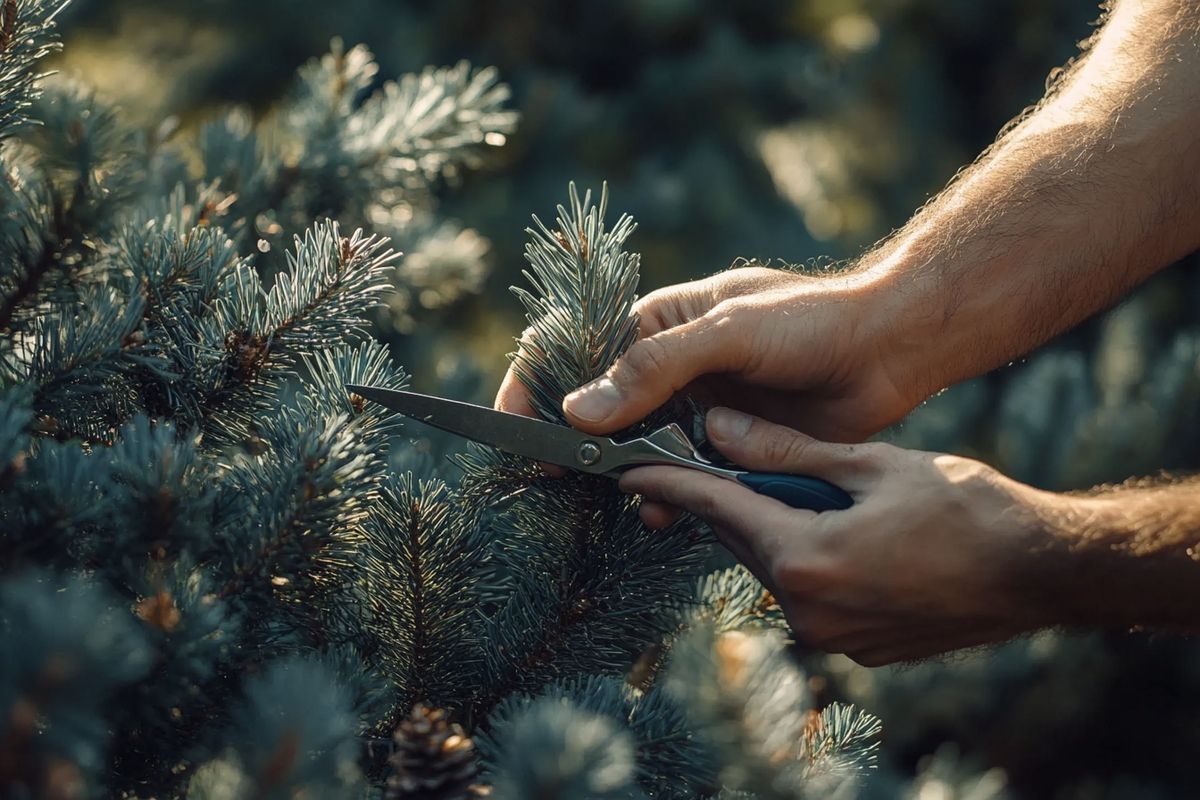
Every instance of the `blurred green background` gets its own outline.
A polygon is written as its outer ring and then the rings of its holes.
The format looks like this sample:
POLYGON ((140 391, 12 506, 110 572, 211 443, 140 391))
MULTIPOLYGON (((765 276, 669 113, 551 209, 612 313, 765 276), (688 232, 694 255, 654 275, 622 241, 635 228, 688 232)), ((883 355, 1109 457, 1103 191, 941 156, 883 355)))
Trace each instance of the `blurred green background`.
MULTIPOLYGON (((591 187, 609 181, 614 209, 632 213, 641 225, 632 245, 643 253, 644 290, 717 271, 737 257, 802 261, 852 257, 905 219, 992 139, 999 127, 1039 97, 1048 71, 1067 60, 1099 11, 1094 0, 754 0, 617 0, 585 3, 520 0, 401 2, 394 0, 76 0, 63 17, 67 44, 57 66, 96 85, 149 129, 174 116, 187 126, 232 103, 264 112, 289 89, 297 66, 326 51, 332 38, 369 45, 381 63, 380 79, 461 59, 498 68, 515 93, 512 106, 522 114, 517 131, 484 168, 440 188, 442 212, 477 230, 492 246, 481 259, 490 272, 480 295, 461 298, 458 335, 428 340, 429 347, 472 352, 487 381, 494 382, 520 323, 516 304, 503 290, 519 279, 525 225, 531 212, 549 216, 569 178, 591 187)), ((481 255, 486 241, 459 242, 481 255)))

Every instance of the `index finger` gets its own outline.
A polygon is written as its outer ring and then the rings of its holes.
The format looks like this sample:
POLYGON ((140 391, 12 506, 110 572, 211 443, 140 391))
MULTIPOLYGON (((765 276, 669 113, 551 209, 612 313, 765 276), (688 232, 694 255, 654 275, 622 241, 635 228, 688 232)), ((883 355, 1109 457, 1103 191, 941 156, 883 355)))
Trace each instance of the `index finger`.
POLYGON ((497 410, 534 418, 541 418, 532 405, 528 389, 517 375, 517 365, 528 351, 534 347, 534 333, 532 327, 527 327, 517 340, 518 352, 509 355, 510 363, 496 395, 493 406, 497 410))
MULTIPOLYGON (((528 390, 517 374, 516 364, 520 357, 519 353, 508 368, 496 395, 493 406, 497 410, 537 419, 541 418, 532 405, 528 390)), ((544 473, 551 476, 560 477, 566 474, 566 469, 560 466, 544 462, 539 462, 544 473)), ((519 350, 530 346, 531 331, 527 329, 522 335, 519 341, 519 350)))
POLYGON ((791 508, 776 500, 756 493, 736 481, 681 467, 656 465, 633 468, 620 476, 619 485, 622 491, 638 494, 655 502, 664 503, 681 508, 706 522, 722 534, 722 538, 731 549, 741 548, 750 551, 761 564, 769 564, 795 534, 796 523, 814 520, 818 515, 814 512, 791 508))
POLYGON ((501 411, 534 418, 538 417, 530 402, 529 393, 516 374, 514 366, 510 365, 502 381, 494 401, 494 408, 501 411))

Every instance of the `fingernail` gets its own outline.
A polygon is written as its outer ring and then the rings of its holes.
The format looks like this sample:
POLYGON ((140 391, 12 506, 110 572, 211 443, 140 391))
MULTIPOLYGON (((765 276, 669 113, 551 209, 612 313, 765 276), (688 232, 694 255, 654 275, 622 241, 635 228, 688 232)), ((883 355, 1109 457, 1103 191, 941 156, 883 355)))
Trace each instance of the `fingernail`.
POLYGON ((569 394, 564 400, 564 409, 577 418, 591 422, 599 422, 611 415, 618 407, 621 397, 620 390, 609 377, 602 377, 569 394))
POLYGON ((723 407, 716 407, 709 411, 706 418, 709 433, 712 438, 721 441, 730 442, 739 440, 746 436, 749 431, 753 419, 748 415, 735 410, 723 407))

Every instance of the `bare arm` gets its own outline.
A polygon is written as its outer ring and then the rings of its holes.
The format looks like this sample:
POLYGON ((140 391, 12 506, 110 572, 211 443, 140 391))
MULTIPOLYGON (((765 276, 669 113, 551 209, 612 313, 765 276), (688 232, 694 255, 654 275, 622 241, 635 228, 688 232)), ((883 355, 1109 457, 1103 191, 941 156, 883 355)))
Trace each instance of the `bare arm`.
MULTIPOLYGON (((1200 4, 1191 0, 1120 0, 1091 47, 1041 105, 1007 133, 903 228, 865 257, 860 270, 834 278, 808 278, 774 270, 736 270, 654 292, 639 303, 642 337, 604 377, 567 398, 563 408, 574 426, 600 434, 632 425, 684 387, 708 393, 715 400, 829 440, 860 441, 896 421, 938 389, 1011 360, 1109 304, 1136 283, 1200 245, 1200 4)), ((498 408, 532 414, 523 390, 511 371, 497 397, 498 408)))
POLYGON ((1200 247, 1200 4, 1186 0, 1121 0, 1085 56, 1037 109, 1005 135, 947 189, 868 259, 880 292, 889 299, 890 375, 906 395, 927 395, 957 381, 1003 364, 1105 307, 1155 271, 1200 247))
POLYGON ((1060 496, 1046 509, 1045 526, 1051 537, 1029 578, 1046 589, 1044 603, 1057 609, 1057 621, 1065 624, 1156 627, 1192 632, 1200 631, 1197 611, 1200 606, 1200 477, 1184 480, 1099 489, 1084 496, 1060 496))

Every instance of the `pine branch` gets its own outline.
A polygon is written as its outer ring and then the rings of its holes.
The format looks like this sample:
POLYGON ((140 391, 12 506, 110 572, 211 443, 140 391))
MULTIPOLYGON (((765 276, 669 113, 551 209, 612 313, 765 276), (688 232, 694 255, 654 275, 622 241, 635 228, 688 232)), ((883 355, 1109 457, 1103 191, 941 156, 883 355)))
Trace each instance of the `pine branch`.
MULTIPOLYGON (((480 717, 511 691, 531 691, 552 678, 581 674, 625 672, 641 650, 658 641, 665 607, 684 601, 709 544, 695 524, 686 520, 651 536, 639 522, 635 501, 620 494, 610 480, 583 476, 519 485, 513 475, 534 479, 534 473, 514 468, 514 459, 479 452, 458 461, 465 468, 464 490, 489 502, 509 500, 494 534, 495 582, 490 594, 503 597, 488 619, 488 638, 498 644, 488 660, 489 687, 474 707, 480 717)), ((538 222, 526 251, 536 294, 514 289, 525 305, 532 331, 514 365, 541 415, 561 423, 561 399, 567 393, 605 370, 636 337, 637 255, 622 250, 634 223, 624 216, 610 233, 603 223, 607 192, 596 208, 587 193, 582 200, 571 185, 571 210, 559 208, 559 231, 552 233, 538 222)))
POLYGON ((137 416, 119 431, 115 443, 106 455, 107 464, 102 496, 108 518, 108 533, 98 545, 108 550, 103 557, 143 568, 147 558, 154 564, 168 564, 186 554, 201 554, 210 546, 211 532, 219 521, 217 510, 217 476, 211 464, 201 459, 197 446, 197 437, 187 435, 168 423, 153 424, 145 416, 137 416))
POLYGON ((256 625, 269 624, 272 612, 281 614, 318 644, 327 644, 325 627, 320 618, 322 590, 339 591, 339 585, 328 578, 344 569, 344 548, 356 546, 370 506, 377 501, 382 466, 377 454, 359 440, 347 416, 341 415, 313 423, 302 410, 285 407, 273 417, 259 421, 267 453, 246 461, 232 474, 241 496, 254 499, 238 532, 225 543, 221 558, 223 579, 215 595, 245 609, 257 609, 256 625), (286 598, 304 599, 304 605, 294 605, 286 598))
POLYGON ((407 174, 416 173, 430 180, 461 164, 477 164, 479 151, 487 147, 500 145, 515 126, 517 115, 503 108, 510 96, 508 86, 498 82, 498 72, 493 68, 475 70, 464 60, 451 68, 438 69, 428 68, 421 73, 405 75, 397 82, 389 82, 367 100, 347 122, 345 136, 346 148, 355 158, 360 169, 374 168, 382 171, 378 178, 386 182, 402 180, 407 174))
POLYGON ((4 0, 0 13, 0 140, 8 138, 27 121, 26 112, 38 93, 41 74, 35 70, 43 59, 60 48, 55 31, 55 17, 68 3, 43 0, 4 0))
POLYGON ((715 787, 716 774, 713 754, 705 742, 696 735, 682 707, 668 693, 661 691, 643 692, 615 677, 588 676, 549 684, 533 698, 526 695, 513 695, 501 702, 487 719, 487 732, 477 739, 480 756, 488 770, 493 770, 509 746, 507 739, 513 720, 522 715, 532 699, 539 701, 546 699, 573 704, 582 710, 608 718, 615 724, 628 730, 634 740, 637 778, 643 790, 651 797, 683 800, 704 795, 715 787))
POLYGON ((17 274, 15 279, 6 277, 0 293, 0 333, 12 333, 19 313, 38 292, 46 278, 60 261, 59 247, 62 242, 72 240, 68 227, 70 223, 63 204, 57 192, 27 165, 15 165, 5 172, 2 186, 4 207, 12 210, 4 225, 4 254, 7 269, 17 274))
POLYGON ((878 722, 868 715, 851 714, 839 707, 813 721, 804 676, 789 658, 783 638, 777 634, 728 632, 719 635, 714 627, 698 627, 676 644, 666 686, 713 747, 719 759, 721 784, 729 789, 747 791, 764 800, 797 800, 814 791, 831 794, 855 774, 858 766, 869 766, 874 753, 873 738, 878 732, 878 722))
POLYGON ((103 780, 104 755, 109 743, 105 706, 118 689, 140 678, 149 669, 149 652, 141 633, 128 613, 116 609, 107 593, 77 577, 64 579, 45 573, 32 572, 0 582, 0 792, 6 796, 45 796, 64 782, 96 785, 103 780))
POLYGON ((698 627, 712 627, 718 633, 765 629, 786 630, 786 623, 775 597, 744 567, 739 565, 706 575, 697 580, 691 597, 669 611, 673 618, 662 626, 666 631, 661 641, 652 643, 640 656, 628 675, 629 682, 643 690, 649 690, 656 682, 663 668, 667 665, 671 650, 676 641, 698 627))
POLYGON ((124 371, 137 365, 151 370, 165 366, 151 355, 138 351, 143 339, 137 333, 144 317, 146 303, 140 295, 125 296, 111 287, 92 292, 80 310, 60 307, 36 319, 19 356, 6 363, 0 362, 0 381, 12 383, 22 382, 35 387, 34 407, 38 416, 37 432, 61 438, 80 437, 88 441, 111 442, 116 429, 136 410, 136 399, 122 382, 124 371))
POLYGON ((535 228, 526 229, 531 238, 524 253, 531 270, 523 273, 534 289, 533 293, 518 287, 512 289, 525 306, 530 329, 528 346, 513 357, 515 372, 530 394, 531 403, 543 418, 563 423, 561 404, 565 395, 602 374, 636 338, 638 321, 633 312, 639 276, 639 255, 623 252, 625 242, 637 227, 629 215, 622 216, 611 231, 605 228, 604 218, 607 206, 607 186, 603 188, 598 206, 592 206, 590 190, 581 201, 573 183, 569 186, 570 210, 558 206, 557 230, 552 231, 534 216, 535 228))
POLYGON ((110 252, 111 269, 130 275, 146 300, 146 310, 139 334, 142 352, 156 356, 163 365, 130 373, 141 407, 151 414, 171 417, 186 425, 200 423, 204 414, 201 406, 204 390, 216 368, 212 354, 219 331, 215 330, 214 303, 250 269, 237 254, 232 241, 218 228, 181 229, 177 216, 170 216, 122 228, 110 252))
POLYGON ((357 230, 349 237, 342 237, 337 222, 327 221, 311 227, 303 239, 296 237, 294 252, 288 255, 289 270, 277 276, 275 286, 263 296, 251 271, 240 271, 227 296, 218 304, 215 324, 225 332, 222 360, 212 374, 202 402, 208 418, 207 429, 220 439, 229 440, 243 436, 255 413, 275 397, 280 381, 298 359, 295 353, 333 347, 362 329, 364 313, 379 301, 389 284, 387 270, 397 255, 386 247, 386 241, 357 230))
POLYGON ((645 797, 635 782, 634 748, 629 734, 606 716, 585 711, 565 696, 547 696, 529 702, 504 720, 499 720, 489 735, 495 745, 492 751, 493 797, 499 800, 523 800, 536 797, 545 800, 573 800, 578 797, 593 800, 637 800, 645 797))
POLYGON ((382 449, 387 447, 388 437, 400 431, 404 418, 376 403, 371 403, 346 389, 347 384, 368 385, 391 389, 406 389, 409 385, 409 377, 403 369, 392 362, 388 347, 377 340, 371 339, 361 343, 356 347, 345 344, 326 350, 299 353, 305 375, 305 403, 314 414, 329 416, 347 414, 354 418, 355 425, 364 444, 382 449))
POLYGON ((0 562, 5 570, 15 571, 30 564, 67 568, 78 564, 78 558, 84 550, 81 540, 103 521, 106 509, 100 502, 99 484, 106 479, 107 465, 102 459, 91 458, 83 452, 78 442, 61 443, 41 439, 27 444, 16 458, 21 467, 12 476, 10 483, 0 489, 0 562))
POLYGON ((485 552, 482 531, 469 507, 441 481, 419 481, 409 474, 392 478, 383 485, 381 501, 373 506, 363 555, 362 602, 369 612, 364 625, 375 641, 369 646, 370 659, 392 677, 402 696, 396 710, 404 712, 416 702, 431 702, 444 707, 461 707, 477 690, 479 652, 486 644, 478 640, 477 609, 474 588, 485 552))
POLYGON ((571 477, 555 481, 519 495, 491 535, 498 569, 508 576, 503 604, 489 617, 487 637, 497 645, 489 656, 489 684, 475 711, 481 715, 509 692, 531 690, 554 677, 588 673, 624 673, 639 653, 658 640, 666 609, 684 601, 708 551, 709 540, 687 519, 665 530, 649 534, 636 515, 636 502, 615 492, 613 485, 603 479, 571 477))
POLYGON ((117 109, 101 100, 91 88, 74 81, 56 80, 48 85, 34 106, 33 113, 38 124, 30 127, 22 136, 22 143, 33 151, 38 166, 59 197, 69 224, 65 230, 70 236, 57 238, 61 245, 74 247, 84 254, 91 250, 122 222, 146 177, 144 168, 147 145, 142 135, 124 124, 117 109))
POLYGON ((36 301, 57 288, 78 301, 75 283, 85 276, 102 247, 101 240, 121 218, 142 176, 135 155, 142 147, 135 134, 120 123, 115 110, 98 101, 91 92, 77 84, 55 85, 35 102, 32 113, 38 124, 26 126, 19 147, 9 149, 9 160, 16 160, 6 175, 6 196, 22 219, 14 231, 5 232, 7 243, 18 245, 7 255, 21 274, 7 286, 0 284, 0 331, 11 331, 23 311, 29 316, 36 301), (39 210, 34 214, 24 210, 35 203, 39 210))
POLYGON ((842 703, 832 703, 821 711, 816 719, 805 730, 805 751, 803 758, 811 765, 809 779, 829 776, 853 776, 875 767, 880 745, 879 738, 882 732, 882 727, 878 718, 861 710, 842 703))
MULTIPOLYGON (((248 109, 237 108, 225 112, 216 119, 202 124, 196 142, 203 174, 212 185, 219 185, 231 201, 224 211, 237 210, 238 225, 232 231, 237 240, 244 244, 249 236, 256 232, 255 220, 259 215, 274 209, 290 195, 298 170, 285 168, 280 162, 281 155, 263 143, 257 133, 254 120, 248 109)), ((309 224, 311 218, 300 224, 309 224)))
POLYGON ((110 789, 172 797, 190 777, 198 763, 216 755, 220 747, 215 728, 224 724, 229 706, 237 697, 229 677, 257 667, 255 655, 233 645, 240 641, 240 627, 227 605, 216 600, 206 576, 186 563, 177 563, 164 570, 151 571, 135 580, 130 587, 134 594, 132 605, 153 654, 152 670, 140 680, 124 688, 114 705, 109 721, 115 733, 109 761, 110 789), (184 750, 191 754, 187 765, 181 765, 177 755, 184 750))
POLYGON ((261 675, 247 681, 244 702, 237 707, 227 735, 228 751, 222 758, 204 765, 189 783, 187 796, 204 800, 223 800, 230 797, 249 798, 309 796, 314 797, 351 797, 362 791, 355 762, 357 722, 355 718, 353 695, 323 663, 296 658, 275 662, 261 675))
POLYGON ((30 442, 30 427, 33 417, 32 409, 28 405, 28 399, 23 391, 12 389, 0 393, 0 493, 5 492, 27 468, 27 452, 30 442))
POLYGON ((259 136, 248 114, 238 110, 203 130, 199 143, 206 175, 237 195, 242 217, 274 221, 259 233, 271 237, 292 232, 315 217, 329 216, 363 222, 392 215, 397 234, 411 220, 412 212, 432 205, 429 184, 439 176, 455 174, 461 167, 477 165, 483 150, 502 144, 515 125, 516 114, 503 108, 509 97, 508 87, 497 82, 495 70, 473 70, 465 62, 449 69, 431 69, 387 83, 368 96, 379 70, 370 51, 361 46, 347 49, 336 39, 329 53, 303 67, 292 95, 259 136), (389 214, 402 205, 404 215, 389 214))
MULTIPOLYGON (((211 312, 211 307, 219 298, 224 284, 235 272, 241 260, 232 241, 222 229, 206 225, 184 228, 175 213, 123 226, 118 232, 112 245, 113 268, 131 274, 148 296, 148 320, 156 327, 166 327, 183 317, 201 318, 211 312)), ((176 191, 177 203, 182 204, 182 188, 176 191)))
POLYGON ((348 331, 361 328, 363 311, 373 303, 384 289, 385 268, 399 256, 386 246, 388 240, 366 235, 359 228, 349 237, 342 237, 335 222, 310 229, 302 242, 297 236, 294 253, 288 255, 289 270, 277 276, 275 285, 267 294, 264 318, 271 331, 259 334, 284 346, 294 342, 318 348, 339 343, 348 331))

